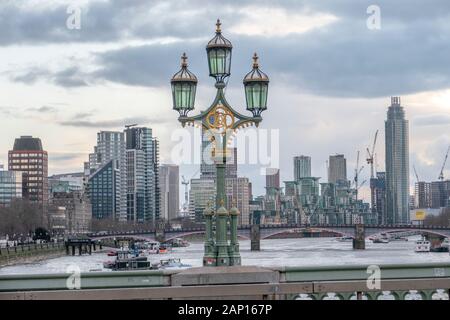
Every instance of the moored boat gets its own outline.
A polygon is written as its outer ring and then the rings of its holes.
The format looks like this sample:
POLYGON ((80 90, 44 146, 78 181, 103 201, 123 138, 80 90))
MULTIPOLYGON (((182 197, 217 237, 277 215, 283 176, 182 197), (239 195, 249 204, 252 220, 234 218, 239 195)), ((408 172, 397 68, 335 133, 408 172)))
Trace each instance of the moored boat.
POLYGON ((431 243, 424 238, 421 239, 416 241, 415 248, 415 252, 430 252, 431 247, 431 243))
POLYGON ((335 239, 338 241, 343 242, 349 242, 353 241, 354 237, 350 236, 343 236, 335 239))
POLYGON ((389 239, 387 238, 373 238, 373 243, 389 243, 389 239))
POLYGON ((169 258, 171 259, 161 260, 158 268, 159 269, 180 268, 184 268, 191 267, 191 265, 185 264, 183 264, 179 258, 169 258))
POLYGON ((137 256, 129 250, 117 250, 117 256, 115 261, 108 261, 103 264, 104 268, 115 270, 146 270, 150 269, 155 268, 147 258, 143 256, 137 256))

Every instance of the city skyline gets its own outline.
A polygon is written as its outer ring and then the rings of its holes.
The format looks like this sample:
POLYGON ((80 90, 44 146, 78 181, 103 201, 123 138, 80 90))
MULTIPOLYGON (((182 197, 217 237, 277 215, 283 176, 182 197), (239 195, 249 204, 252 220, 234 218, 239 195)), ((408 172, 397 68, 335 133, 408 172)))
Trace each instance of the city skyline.
MULTIPOLYGON (((265 57, 259 62, 272 77, 268 116, 261 128, 280 129, 280 180, 292 180, 292 157, 302 154, 312 157, 312 175, 327 180, 325 162, 330 155, 338 153, 346 156, 348 173, 353 172, 357 149, 363 155, 376 130, 380 130, 379 141, 384 141, 383 126, 390 96, 401 96, 410 125, 410 169, 415 165, 422 181, 436 181, 450 138, 448 133, 450 89, 449 80, 443 60, 435 59, 437 67, 428 65, 427 55, 413 42, 391 47, 393 34, 416 33, 426 38, 439 34, 445 36, 449 33, 434 20, 441 14, 437 9, 420 5, 414 7, 407 13, 401 13, 402 2, 394 4, 382 1, 378 4, 384 13, 380 31, 366 28, 366 4, 340 7, 282 3, 275 5, 266 2, 257 11, 257 16, 249 17, 245 10, 234 16, 226 11, 221 17, 237 53, 227 94, 240 111, 246 105, 240 87, 241 73, 255 49, 265 57), (380 67, 375 73, 354 59, 361 54, 380 67), (377 46, 386 50, 407 50, 408 54, 387 53, 391 60, 383 60, 385 55, 371 52, 377 46), (263 24, 266 19, 273 30, 252 28, 251 23, 263 24), (416 18, 426 22, 425 31, 420 32, 419 26, 410 21, 416 18), (358 41, 364 41, 363 52, 354 52, 348 48, 356 47, 358 41), (353 27, 356 39, 348 39, 344 33, 353 27), (321 60, 324 66, 320 67, 313 63, 325 54, 330 58, 321 60), (303 21, 288 28, 284 20, 303 21), (282 65, 276 59, 281 53, 284 57, 282 65), (426 80, 411 83, 410 78, 426 80), (322 81, 325 75, 333 81, 322 81), (322 41, 315 47, 317 37, 322 41), (409 31, 402 29, 407 23, 409 31)), ((39 37, 31 38, 23 29, 9 37, 1 37, 0 84, 9 95, 0 98, 1 127, 0 162, 6 165, 8 152, 14 138, 24 135, 40 136, 49 155, 49 174, 83 171, 83 164, 95 143, 93 137, 100 130, 120 130, 126 124, 138 122, 153 129, 153 133, 160 141, 161 163, 171 163, 170 152, 174 144, 169 133, 177 127, 171 108, 169 79, 172 71, 172 64, 186 48, 192 69, 199 77, 199 93, 197 104, 203 108, 209 103, 211 81, 205 76, 205 57, 200 44, 210 36, 210 26, 216 18, 206 19, 203 15, 210 16, 218 6, 212 3, 181 22, 182 28, 163 19, 155 20, 162 28, 142 33, 157 14, 156 8, 146 18, 138 14, 146 2, 130 6, 130 12, 141 18, 136 27, 125 26, 126 14, 120 13, 115 23, 104 25, 103 34, 92 28, 114 3, 82 2, 81 8, 91 9, 89 14, 82 14, 81 30, 66 30, 65 24, 66 6, 55 4, 33 14, 26 4, 21 8, 8 4, 0 4, 0 9, 9 12, 7 19, 34 16, 36 22, 48 20, 47 28, 39 37), (125 39, 118 30, 131 31, 131 40, 125 39), (55 38, 51 30, 62 30, 62 38, 55 38), (127 63, 124 56, 136 62, 138 69, 127 63), (23 54, 17 43, 27 47, 27 55, 23 54), (54 66, 55 61, 59 63, 60 69, 54 66)), ((259 166, 238 165, 238 175, 250 178, 255 196, 264 193, 265 176, 260 175, 259 166)), ((376 148, 379 171, 384 171, 384 146, 379 142, 376 148)), ((179 174, 191 177, 198 169, 198 165, 182 166, 179 174)), ((360 191, 365 201, 371 200, 367 183, 360 191)), ((440 52, 450 51, 445 39, 437 43, 440 52)), ((183 9, 172 3, 167 5, 177 17, 183 9)), ((414 172, 410 170, 410 194, 413 194, 414 172)), ((363 179, 369 179, 368 166, 364 163, 363 179)), ((450 177, 448 164, 443 175, 450 177)))

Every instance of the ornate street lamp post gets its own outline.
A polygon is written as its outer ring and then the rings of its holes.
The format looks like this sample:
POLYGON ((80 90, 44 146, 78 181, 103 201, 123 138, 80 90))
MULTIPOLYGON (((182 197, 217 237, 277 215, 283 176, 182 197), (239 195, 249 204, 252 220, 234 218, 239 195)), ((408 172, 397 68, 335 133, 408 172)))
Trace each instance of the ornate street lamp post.
POLYGON ((247 127, 253 124, 257 127, 262 120, 261 113, 267 109, 267 99, 269 79, 266 74, 259 70, 258 57, 255 52, 253 59, 253 68, 243 79, 247 108, 253 116, 246 116, 239 113, 232 108, 225 99, 224 90, 226 86, 226 78, 230 76, 232 46, 231 42, 221 35, 221 22, 217 20, 215 37, 208 42, 206 47, 210 76, 215 78, 216 96, 210 107, 196 116, 188 116, 189 111, 194 109, 197 80, 196 76, 187 69, 187 54, 182 55, 181 70, 174 75, 171 80, 173 100, 173 109, 179 112, 179 120, 183 126, 199 123, 210 135, 213 148, 212 154, 216 168, 216 204, 212 207, 210 203, 204 212, 206 225, 205 248, 203 266, 225 266, 240 265, 241 261, 237 236, 237 224, 239 212, 234 203, 231 209, 227 211, 225 184, 225 170, 227 158, 227 144, 239 128, 247 127))

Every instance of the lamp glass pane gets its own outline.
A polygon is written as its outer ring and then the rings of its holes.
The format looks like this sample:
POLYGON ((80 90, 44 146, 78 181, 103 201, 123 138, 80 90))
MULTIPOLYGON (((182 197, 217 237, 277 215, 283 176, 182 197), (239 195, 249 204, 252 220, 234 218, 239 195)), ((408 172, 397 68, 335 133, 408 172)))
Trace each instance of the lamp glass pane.
POLYGON ((247 108, 248 110, 252 110, 254 107, 252 96, 252 85, 249 85, 249 84, 245 86, 245 90, 246 98, 247 108))
POLYGON ((183 109, 192 109, 194 105, 196 85, 189 83, 184 83, 180 82, 175 84, 172 86, 174 101, 174 108, 178 110, 183 109))
POLYGON ((252 90, 253 108, 257 109, 261 107, 261 84, 257 83, 256 83, 252 85, 252 90))
POLYGON ((266 109, 267 107, 267 102, 268 88, 268 84, 264 83, 262 83, 261 86, 261 109, 266 109))
POLYGON ((210 72, 211 75, 218 75, 229 74, 231 54, 231 50, 218 48, 216 49, 211 49, 208 53, 210 72))

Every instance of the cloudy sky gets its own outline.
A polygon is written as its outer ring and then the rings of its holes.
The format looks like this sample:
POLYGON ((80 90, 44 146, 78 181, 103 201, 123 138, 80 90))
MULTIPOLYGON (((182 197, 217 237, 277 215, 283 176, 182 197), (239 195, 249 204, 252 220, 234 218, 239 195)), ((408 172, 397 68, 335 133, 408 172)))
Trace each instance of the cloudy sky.
MULTIPOLYGON (((196 104, 198 110, 206 109, 214 96, 213 80, 208 77, 205 44, 214 34, 216 18, 221 18, 223 34, 233 42, 232 74, 227 91, 228 100, 238 111, 245 112, 242 78, 250 70, 252 53, 258 51, 261 69, 270 76, 269 108, 263 115, 262 129, 279 130, 280 144, 280 164, 282 180, 292 180, 292 157, 300 154, 311 155, 313 162, 313 175, 326 178, 326 160, 330 154, 343 153, 347 156, 349 179, 354 169, 358 149, 364 161, 366 147, 371 144, 376 130, 380 130, 376 152, 379 171, 384 170, 384 121, 391 96, 401 96, 410 125, 410 142, 411 186, 415 180, 412 165, 416 167, 421 180, 437 180, 445 152, 450 142, 450 3, 446 0, 415 1, 411 0, 384 1, 344 0, 302 1, 298 0, 270 1, 227 1, 193 0, 188 1, 120 0, 65 1, 61 0, 1 0, 0 6, 0 162, 6 163, 8 150, 12 148, 14 138, 23 135, 39 136, 49 154, 49 174, 80 171, 96 141, 96 133, 100 130, 122 130, 124 124, 137 123, 151 127, 160 141, 161 163, 172 163, 171 152, 176 143, 171 132, 179 127, 176 112, 171 109, 170 77, 178 70, 181 52, 189 55, 189 68, 199 79, 196 104), (373 15, 369 5, 376 5, 380 10, 379 28, 368 27, 367 22, 373 15), (67 28, 67 20, 75 12, 80 12, 80 28, 67 28)), ((240 173, 253 181, 255 195, 263 192, 264 179, 258 165, 240 166, 240 173)), ((196 173, 196 166, 183 165, 180 172, 188 178, 196 173)), ((361 180, 368 179, 369 169, 366 164, 361 180)), ((444 173, 450 178, 450 163, 444 173)), ((362 188, 367 201, 367 187, 362 188)))

